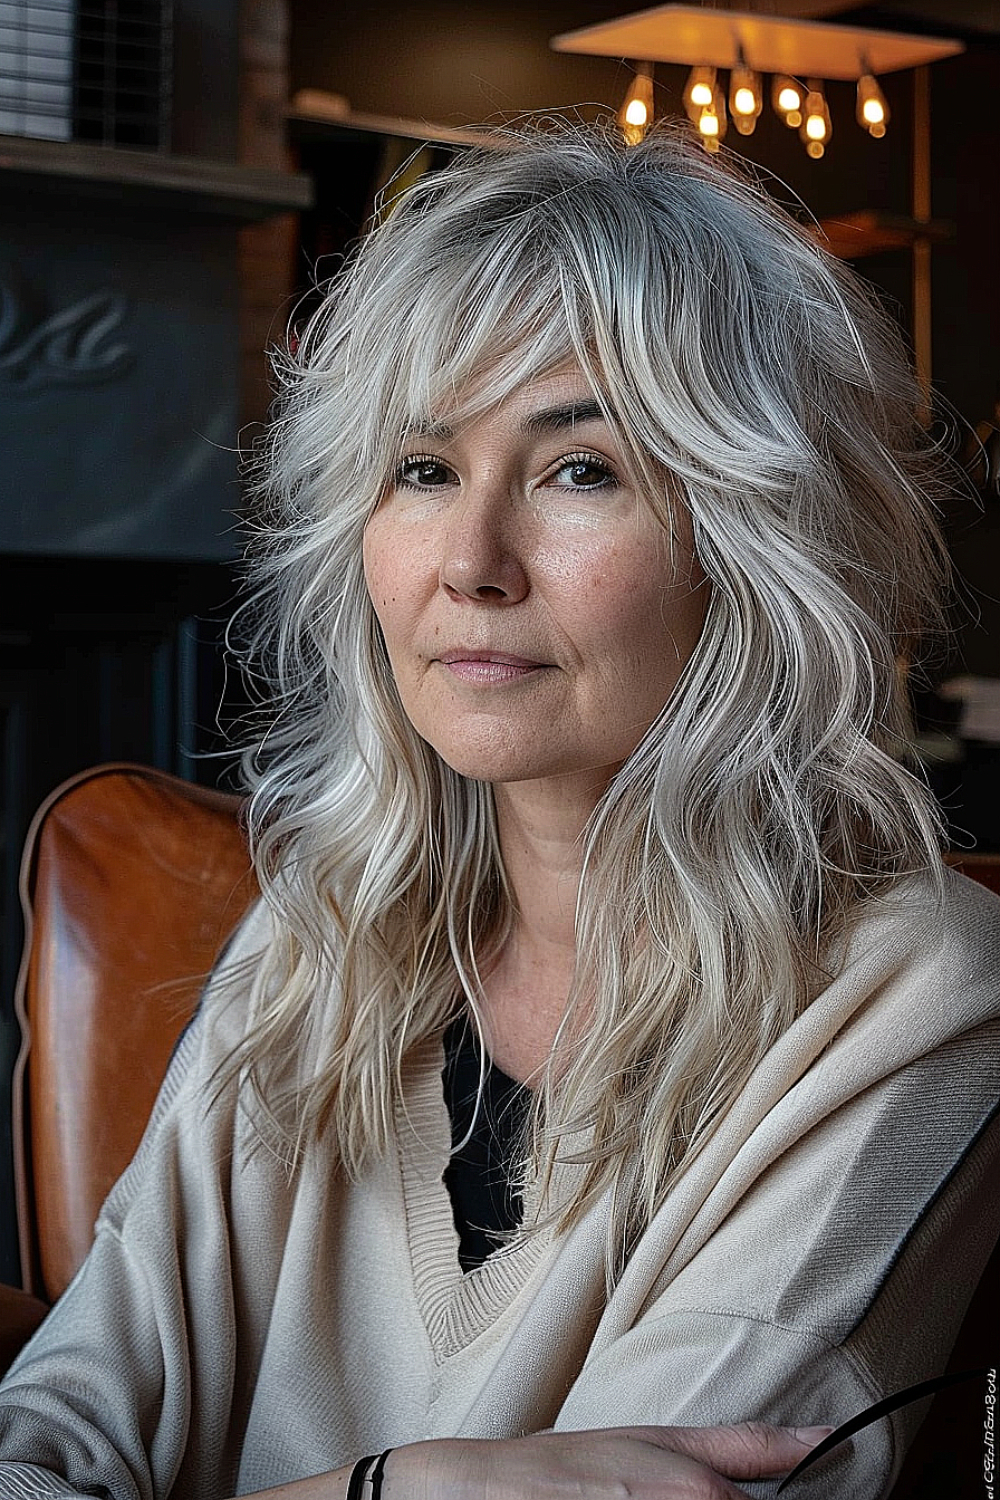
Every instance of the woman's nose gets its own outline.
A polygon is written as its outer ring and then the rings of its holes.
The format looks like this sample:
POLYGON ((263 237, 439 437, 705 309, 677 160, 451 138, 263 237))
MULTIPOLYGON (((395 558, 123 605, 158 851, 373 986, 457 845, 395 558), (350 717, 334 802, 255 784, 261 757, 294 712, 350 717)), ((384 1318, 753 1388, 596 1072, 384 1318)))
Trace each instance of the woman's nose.
POLYGON ((516 603, 528 593, 529 579, 509 497, 480 492, 466 494, 449 516, 443 542, 440 572, 441 585, 452 597, 498 603, 516 603))

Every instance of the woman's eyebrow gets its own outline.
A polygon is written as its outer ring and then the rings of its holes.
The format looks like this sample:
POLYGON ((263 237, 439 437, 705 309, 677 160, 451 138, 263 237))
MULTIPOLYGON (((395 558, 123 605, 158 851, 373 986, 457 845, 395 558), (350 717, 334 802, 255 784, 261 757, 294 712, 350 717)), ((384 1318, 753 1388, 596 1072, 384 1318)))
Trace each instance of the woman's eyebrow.
POLYGON ((403 433, 403 443, 416 439, 438 440, 443 442, 453 439, 455 435, 455 430, 446 423, 419 419, 408 424, 403 433))
POLYGON ((564 428, 596 420, 600 421, 604 420, 603 412, 596 401, 586 401, 565 403, 528 414, 520 421, 520 427, 523 432, 540 433, 555 432, 564 428))
MULTIPOLYGON (((552 432, 593 421, 604 421, 604 415, 598 403, 592 400, 562 403, 527 414, 520 420, 519 429, 523 432, 534 434, 552 432)), ((404 441, 418 438, 443 441, 448 441, 455 437, 455 429, 444 422, 428 420, 418 420, 408 425, 404 435, 404 441)))

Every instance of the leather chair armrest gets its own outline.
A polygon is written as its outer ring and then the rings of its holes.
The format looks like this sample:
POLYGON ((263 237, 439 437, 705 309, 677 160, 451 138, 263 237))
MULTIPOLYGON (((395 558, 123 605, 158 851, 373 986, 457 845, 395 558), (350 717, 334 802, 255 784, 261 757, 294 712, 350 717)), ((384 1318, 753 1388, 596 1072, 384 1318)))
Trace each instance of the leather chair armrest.
POLYGON ((49 1310, 46 1304, 23 1290, 0 1283, 0 1374, 4 1374, 22 1347, 41 1322, 49 1310))

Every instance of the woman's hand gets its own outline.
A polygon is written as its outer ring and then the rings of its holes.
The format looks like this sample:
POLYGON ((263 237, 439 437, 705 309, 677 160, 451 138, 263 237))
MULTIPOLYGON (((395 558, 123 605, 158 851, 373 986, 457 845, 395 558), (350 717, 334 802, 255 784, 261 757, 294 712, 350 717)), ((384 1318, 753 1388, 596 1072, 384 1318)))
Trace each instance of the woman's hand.
POLYGON ((392 1451, 385 1470, 383 1500, 569 1500, 696 1500, 734 1500, 745 1495, 731 1480, 777 1476, 790 1471, 831 1428, 787 1429, 756 1422, 716 1427, 635 1427, 569 1432, 548 1432, 507 1440, 451 1439, 415 1444, 392 1451))

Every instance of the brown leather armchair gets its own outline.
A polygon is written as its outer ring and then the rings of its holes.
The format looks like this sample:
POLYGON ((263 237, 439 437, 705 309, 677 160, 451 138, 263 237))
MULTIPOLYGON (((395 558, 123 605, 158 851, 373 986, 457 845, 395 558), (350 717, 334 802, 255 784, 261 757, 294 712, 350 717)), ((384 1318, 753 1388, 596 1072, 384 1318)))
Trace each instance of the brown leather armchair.
POLYGON ((145 767, 115 764, 84 771, 54 790, 35 816, 26 843, 20 878, 27 934, 15 1002, 23 1038, 14 1078, 13 1127, 18 1224, 23 1290, 0 1287, 0 1372, 70 1281, 87 1252, 100 1203, 136 1149, 177 1038, 188 1020, 216 955, 257 892, 238 818, 241 800, 145 767))
MULTIPOLYGON (((102 1200, 135 1150, 177 1037, 194 1009, 204 978, 223 943, 257 893, 238 821, 240 800, 141 766, 107 765, 79 774, 53 792, 32 821, 22 865, 22 896, 28 925, 17 1002, 23 1037, 15 1081, 14 1132, 23 1290, 0 1287, 0 1373, 83 1262, 102 1200)), ((938 1395, 905 1463, 892 1500, 964 1500, 981 1493, 976 1426, 981 1397, 964 1385, 938 1395)), ((1000 1263, 995 1251, 963 1324, 949 1368, 959 1370, 983 1363, 987 1329, 992 1329, 1000 1263)), ((955 856, 952 862, 1000 893, 1000 856, 955 856)))

